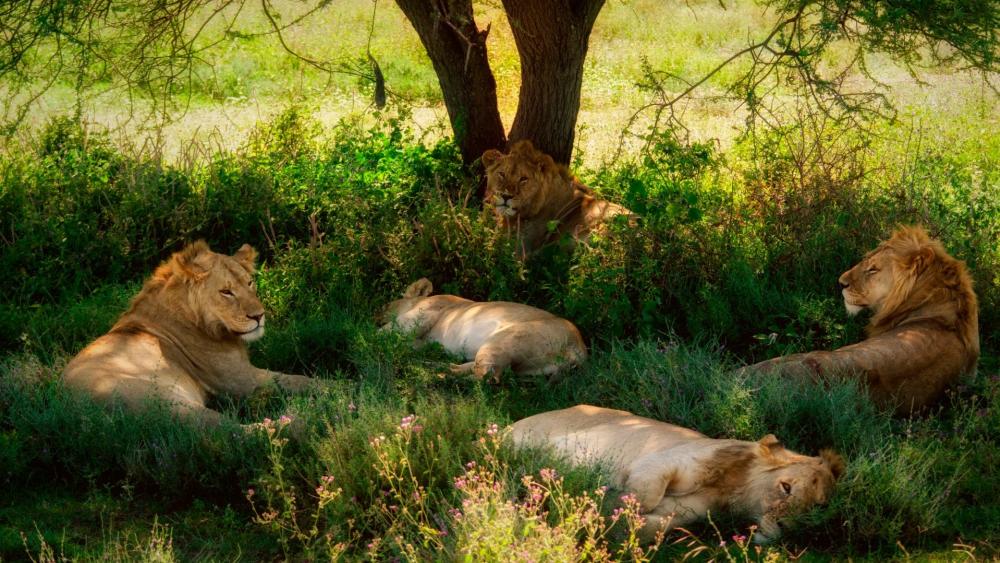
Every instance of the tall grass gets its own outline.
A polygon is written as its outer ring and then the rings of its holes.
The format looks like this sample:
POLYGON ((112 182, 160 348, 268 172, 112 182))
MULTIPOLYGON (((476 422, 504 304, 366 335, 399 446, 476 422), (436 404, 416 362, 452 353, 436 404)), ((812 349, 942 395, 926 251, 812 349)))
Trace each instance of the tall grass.
MULTIPOLYGON (((771 431, 798 452, 834 447, 847 457, 849 469, 830 505, 809 514, 782 546, 758 553, 730 537, 749 535, 743 522, 715 518, 678 544, 661 546, 661 559, 696 551, 706 557, 781 557, 804 549, 845 556, 893 554, 898 542, 912 550, 942 551, 959 538, 987 548, 997 532, 1000 483, 990 470, 1000 450, 996 365, 998 280, 997 138, 910 140, 912 149, 895 149, 900 130, 888 127, 882 137, 865 137, 829 123, 800 120, 764 138, 747 137, 728 153, 663 134, 641 158, 582 173, 603 194, 641 213, 641 228, 613 225, 609 234, 568 254, 553 248, 524 264, 469 197, 474 187, 450 142, 423 144, 404 126, 403 116, 384 115, 371 127, 353 121, 327 132, 294 107, 258 129, 241 149, 182 169, 128 156, 70 121, 56 121, 30 151, 0 159, 0 286, 0 484, 26 494, 4 500, 16 509, 19 499, 53 489, 83 495, 104 491, 124 507, 159 506, 171 522, 173 555, 196 557, 195 535, 182 519, 208 513, 232 539, 252 525, 259 542, 225 542, 214 555, 226 558, 243 544, 258 557, 439 558, 492 553, 497 541, 573 559, 586 544, 610 558, 647 557, 629 548, 628 532, 610 520, 618 494, 597 495, 602 469, 574 469, 534 452, 514 452, 494 442, 497 429, 523 416, 584 402, 623 409, 698 429, 711 436, 754 440, 771 431), (268 391, 241 402, 218 401, 229 421, 217 430, 198 431, 155 409, 142 416, 103 409, 65 392, 56 380, 67 358, 109 327, 155 264, 187 240, 200 237, 222 252, 249 241, 263 253, 258 288, 270 316, 269 335, 250 350, 256 365, 328 379, 331 388, 312 396, 290 398, 268 391), (974 271, 981 304, 984 359, 979 377, 963 382, 938 413, 916 420, 892 421, 851 384, 824 387, 732 375, 739 363, 788 351, 839 345, 860 338, 862 321, 846 319, 833 286, 838 275, 898 224, 926 223, 974 271), (497 386, 447 376, 448 355, 437 346, 415 349, 402 337, 377 331, 374 314, 410 282, 427 275, 443 290, 472 298, 527 301, 577 322, 592 348, 591 361, 556 384, 505 374, 497 386), (235 422, 275 421, 274 433, 245 434, 235 422), (282 414, 305 423, 301 436, 287 441, 282 414), (487 487, 456 487, 456 480, 474 475, 487 487), (542 476, 552 468, 562 480, 542 476)), ((23 557, 21 537, 0 529, 1 556, 23 557)))

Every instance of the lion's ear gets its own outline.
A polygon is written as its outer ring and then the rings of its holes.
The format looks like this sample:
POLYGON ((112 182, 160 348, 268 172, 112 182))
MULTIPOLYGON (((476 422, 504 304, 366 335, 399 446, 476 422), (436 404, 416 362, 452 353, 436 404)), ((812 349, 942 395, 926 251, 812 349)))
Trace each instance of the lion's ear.
POLYGON ((758 443, 764 452, 768 454, 783 449, 783 446, 774 434, 768 434, 759 440, 758 443))
POLYGON ((495 149, 487 149, 483 154, 481 158, 482 163, 484 167, 488 169, 498 162, 502 159, 504 155, 499 151, 495 149))
POLYGON ((254 272, 256 261, 258 254, 254 248, 248 244, 243 244, 232 257, 250 273, 254 272))
POLYGON ((521 139, 511 144, 510 151, 511 154, 521 154, 533 157, 538 152, 530 139, 521 139))
POLYGON ((825 464, 827 464, 835 480, 839 480, 845 471, 846 465, 842 457, 833 450, 831 449, 823 449, 820 453, 820 457, 825 464))
POLYGON ((909 264, 911 269, 919 273, 925 270, 928 266, 932 264, 935 258, 935 253, 933 248, 929 245, 923 245, 910 256, 909 264))
POLYGON ((172 257, 171 262, 176 273, 186 278, 196 280, 202 280, 210 269, 215 256, 203 239, 190 244, 180 251, 175 253, 172 257))
POLYGON ((535 161, 541 173, 547 175, 558 174, 561 168, 556 164, 554 160, 550 155, 540 152, 536 152, 536 156, 535 161))
POLYGON ((433 284, 426 278, 422 278, 409 285, 402 296, 405 298, 426 297, 431 295, 433 291, 433 284))
POLYGON ((541 174, 546 175, 559 172, 560 168, 551 156, 535 147, 531 141, 527 139, 523 139, 518 141, 511 146, 511 154, 517 154, 521 156, 526 160, 531 161, 541 174))

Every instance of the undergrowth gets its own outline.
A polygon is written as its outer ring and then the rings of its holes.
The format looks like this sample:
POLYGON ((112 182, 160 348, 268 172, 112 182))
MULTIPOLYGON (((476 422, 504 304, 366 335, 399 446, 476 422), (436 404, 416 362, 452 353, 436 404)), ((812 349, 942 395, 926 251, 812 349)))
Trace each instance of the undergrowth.
POLYGON ((747 136, 728 154, 666 134, 653 137, 648 153, 601 169, 577 171, 599 191, 642 215, 638 229, 622 223, 570 254, 554 246, 525 263, 484 217, 453 144, 424 144, 404 127, 404 115, 382 115, 372 127, 351 120, 324 132, 294 108, 259 128, 242 149, 179 169, 118 151, 100 136, 66 120, 54 121, 36 147, 0 159, 0 487, 24 493, 0 499, 0 514, 19 514, 34 495, 77 493, 149 516, 144 531, 107 532, 100 545, 58 540, 59 516, 31 516, 0 525, 0 557, 49 554, 98 559, 102 553, 149 553, 149 558, 231 557, 244 546, 257 558, 479 559, 550 557, 557 560, 697 557, 754 560, 810 553, 845 556, 896 554, 897 548, 938 552, 958 543, 988 551, 1000 521, 1000 488, 994 468, 1000 455, 996 330, 1000 289, 999 137, 987 136, 961 147, 926 144, 901 150, 892 143, 895 128, 868 137, 808 115, 764 137, 747 136), (833 446, 848 459, 848 470, 830 504, 807 515, 779 546, 755 550, 744 522, 719 519, 674 536, 648 554, 629 540, 634 521, 617 492, 604 492, 602 469, 574 469, 539 452, 512 452, 498 441, 504 426, 520 417, 584 402, 617 408, 695 428, 710 436, 755 440, 770 432, 803 454, 833 446), (184 426, 157 408, 142 416, 106 410, 63 392, 57 376, 68 358, 111 325, 153 267, 185 242, 198 238, 226 253, 249 241, 263 254, 258 286, 269 315, 269 335, 250 350, 256 365, 328 379, 331 388, 312 396, 290 398, 267 390, 243 402, 217 401, 229 422, 208 432, 184 426), (910 420, 891 420, 850 384, 821 389, 779 380, 749 380, 732 374, 738 364, 792 351, 838 346, 861 338, 863 321, 847 319, 836 289, 837 276, 903 222, 924 224, 972 269, 979 298, 984 359, 978 376, 963 382, 936 413, 910 420), (404 338, 376 330, 374 315, 409 283, 426 275, 442 291, 476 299, 523 301, 574 320, 592 348, 591 360, 555 384, 506 374, 498 386, 446 376, 450 357, 436 346, 414 349, 404 338), (259 538, 205 547, 187 519, 210 518, 223 536, 259 538), (288 441, 282 415, 305 423, 302 438, 288 441), (267 420, 272 431, 245 434, 236 423, 267 420))

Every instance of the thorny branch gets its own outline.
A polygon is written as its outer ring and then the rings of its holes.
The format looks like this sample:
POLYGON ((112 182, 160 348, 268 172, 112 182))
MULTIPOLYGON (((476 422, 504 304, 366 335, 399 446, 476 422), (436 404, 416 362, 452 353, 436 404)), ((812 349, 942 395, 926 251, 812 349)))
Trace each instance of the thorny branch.
POLYGON ((39 98, 61 81, 74 83, 80 106, 84 97, 119 92, 129 108, 126 123, 134 118, 136 110, 141 107, 162 124, 182 115, 187 109, 199 73, 215 74, 206 53, 227 40, 274 36, 285 52, 324 72, 353 75, 374 82, 375 77, 366 63, 328 62, 309 57, 296 50, 286 39, 286 31, 330 4, 330 0, 317 0, 305 11, 283 24, 269 0, 261 0, 260 6, 267 23, 265 29, 248 32, 239 29, 241 15, 250 3, 246 0, 163 0, 153 3, 118 0, 26 0, 21 2, 0 2, 0 90, 4 98, 0 106, 0 133, 13 134, 39 98))
POLYGON ((656 71, 644 60, 644 81, 638 86, 651 93, 651 99, 632 114, 622 132, 614 158, 619 159, 628 137, 642 138, 644 150, 649 148, 651 138, 665 127, 688 134, 681 114, 698 90, 724 69, 745 60, 747 67, 719 93, 701 99, 728 99, 747 111, 748 128, 759 122, 770 128, 777 127, 786 111, 782 104, 792 99, 803 99, 823 115, 838 122, 863 128, 877 118, 893 118, 896 112, 886 94, 888 86, 875 77, 866 64, 866 55, 878 51, 894 56, 915 79, 919 80, 918 68, 925 60, 936 65, 962 63, 963 67, 981 71, 985 85, 1000 94, 994 83, 1000 66, 997 50, 1000 45, 1000 6, 972 11, 943 6, 930 9, 918 2, 873 0, 846 2, 839 0, 797 0, 782 2, 775 0, 768 3, 787 15, 773 26, 765 37, 732 54, 693 83, 668 72, 656 71), (836 69, 820 72, 827 48, 838 40, 847 40, 854 48, 853 55, 836 69), (857 73, 869 82, 866 88, 851 90, 848 79, 857 73), (649 123, 649 134, 638 134, 633 131, 640 121, 649 123), (673 93, 668 82, 684 84, 679 93, 673 93))

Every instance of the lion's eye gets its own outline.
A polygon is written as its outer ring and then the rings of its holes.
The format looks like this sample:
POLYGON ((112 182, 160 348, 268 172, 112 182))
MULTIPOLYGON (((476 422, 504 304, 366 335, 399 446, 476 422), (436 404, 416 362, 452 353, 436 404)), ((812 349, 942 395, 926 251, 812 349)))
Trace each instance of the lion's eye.
POLYGON ((521 177, 519 181, 519 184, 523 184, 522 185, 526 183, 528 179, 527 177, 521 177))
POLYGON ((867 274, 872 275, 876 274, 879 270, 878 268, 873 266, 874 267, 870 267, 866 272, 867 274))
POLYGON ((498 176, 500 179, 504 179, 505 177, 505 175, 503 171, 498 171, 498 176))
POLYGON ((220 293, 225 296, 230 298, 235 297, 235 295, 231 290, 227 289, 222 289, 224 290, 220 290, 220 293))
POLYGON ((790 495, 792 490, 792 486, 790 483, 782 481, 780 483, 783 490, 786 495, 790 495))

